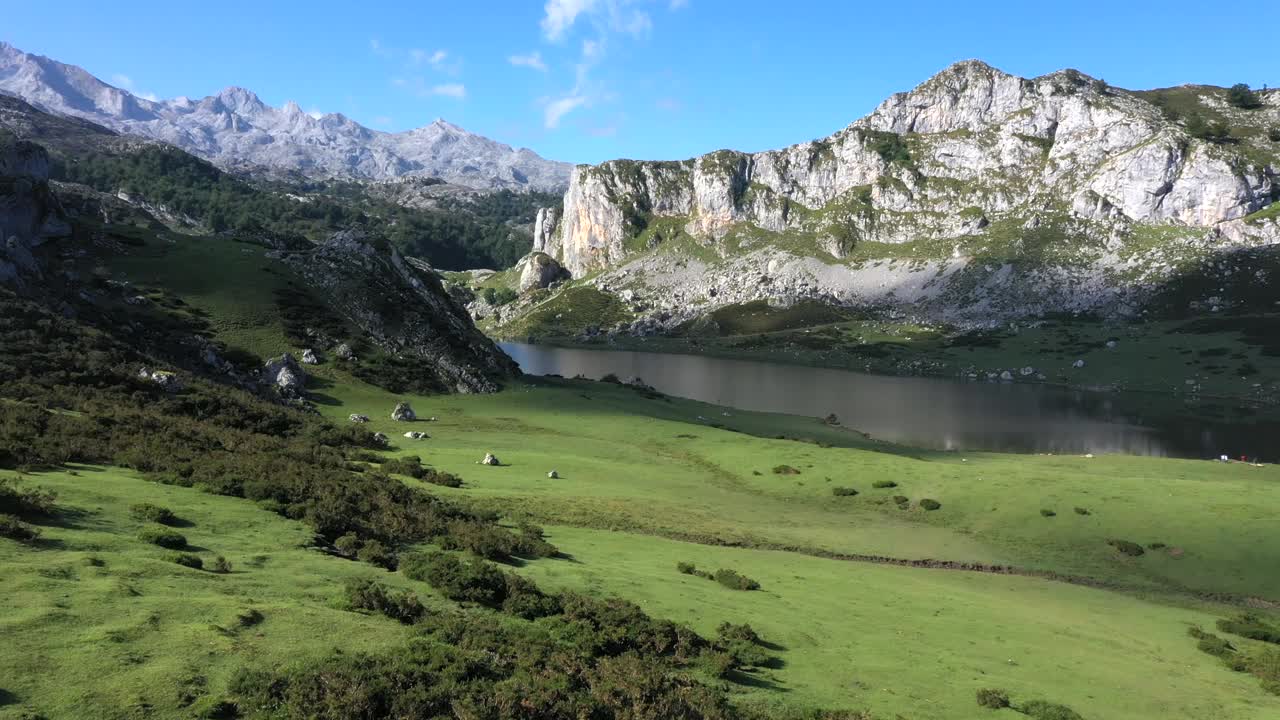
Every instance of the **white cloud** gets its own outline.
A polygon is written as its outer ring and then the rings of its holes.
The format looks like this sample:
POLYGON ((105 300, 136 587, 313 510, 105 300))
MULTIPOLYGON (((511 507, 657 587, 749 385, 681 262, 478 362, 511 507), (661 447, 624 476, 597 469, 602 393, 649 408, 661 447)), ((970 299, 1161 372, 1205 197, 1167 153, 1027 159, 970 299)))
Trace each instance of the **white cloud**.
POLYGON ((138 90, 132 78, 124 74, 119 73, 111 75, 111 80, 114 85, 127 91, 139 98, 153 102, 158 102, 159 98, 155 93, 138 90))
POLYGON ((415 48, 408 51, 410 60, 413 65, 421 65, 425 63, 437 68, 441 66, 448 57, 448 51, 440 49, 430 53, 422 49, 415 48))
POLYGON ((548 67, 542 58, 540 52, 535 51, 527 55, 513 55, 508 58, 509 63, 515 66, 519 66, 528 67, 541 72, 546 72, 548 67))
POLYGON ((580 95, 571 95, 548 103, 544 111, 544 124, 549 129, 554 129, 558 127, 562 118, 570 112, 586 103, 587 99, 580 95))
POLYGON ((576 21, 579 15, 594 10, 597 4, 597 0, 547 0, 544 10, 545 14, 541 22, 541 26, 544 34, 548 40, 556 41, 562 38, 567 31, 576 21))
POLYGON ((318 108, 314 106, 305 112, 312 118, 317 120, 323 117, 325 113, 318 108))
POLYGON ((465 98, 466 94, 466 89, 464 85, 459 83, 447 83, 433 86, 430 91, 432 95, 443 96, 461 99, 465 98))
POLYGON ((678 10, 688 5, 688 0, 670 0, 669 5, 669 9, 673 11, 678 10))

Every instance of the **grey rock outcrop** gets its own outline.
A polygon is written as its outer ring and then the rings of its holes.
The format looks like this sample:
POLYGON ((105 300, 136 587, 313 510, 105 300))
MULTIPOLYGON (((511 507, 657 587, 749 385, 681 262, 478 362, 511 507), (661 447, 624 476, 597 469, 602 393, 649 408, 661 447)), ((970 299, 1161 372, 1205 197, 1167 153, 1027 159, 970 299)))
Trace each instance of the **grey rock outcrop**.
POLYGON ((398 402, 391 413, 391 419, 396 421, 409 422, 415 421, 418 418, 409 403, 405 402, 398 402))
POLYGON ((484 457, 480 462, 480 464, 491 466, 496 466, 500 465, 500 462, 496 456, 491 453, 487 453, 484 457))
POLYGON ((281 395, 288 398, 295 398, 302 397, 305 393, 305 386, 307 374, 291 354, 286 353, 278 357, 270 359, 264 364, 263 373, 264 380, 274 386, 281 395))
POLYGON ((304 349, 301 355, 301 362, 305 364, 312 365, 319 364, 320 361, 314 349, 308 348, 309 349, 304 349))
POLYGON ((533 252, 523 258, 517 265, 519 272, 519 291, 524 292, 534 289, 546 288, 556 281, 568 278, 568 273, 555 259, 543 252, 533 252))
POLYGON ((346 361, 352 361, 356 360, 356 355, 348 343, 341 343, 333 351, 334 355, 340 359, 346 361))
MULTIPOLYGON (((335 233, 328 241, 311 249, 283 253, 281 259, 318 292, 331 299, 331 307, 362 332, 363 338, 391 356, 415 364, 424 380, 429 379, 433 390, 456 392, 489 392, 497 390, 501 381, 519 374, 518 366, 492 342, 477 330, 465 310, 456 304, 444 289, 439 276, 406 261, 393 247, 376 248, 357 230, 335 233)), ((333 353, 336 357, 352 356, 350 347, 339 346, 333 353)))
POLYGON ((349 415, 349 421, 355 423, 368 423, 370 420, 369 416, 362 414, 353 413, 349 415))
POLYGON ((155 384, 165 391, 171 393, 175 393, 184 389, 185 384, 177 374, 171 371, 159 370, 144 367, 139 370, 138 376, 142 379, 149 381, 155 384))
POLYGON ((39 255, 41 246, 50 240, 70 236, 71 230, 60 203, 50 189, 48 155, 43 147, 34 143, 17 140, 0 129, 0 283, 13 285, 20 288, 28 284, 38 284, 44 279, 44 269, 39 255))
POLYGON ((443 120, 406 132, 390 133, 369 129, 337 112, 314 117, 291 101, 279 109, 265 104, 253 92, 234 86, 198 101, 182 97, 165 100, 146 99, 103 82, 83 69, 19 50, 6 43, 0 43, 0 89, 49 112, 86 119, 120 132, 166 142, 232 170, 272 169, 323 178, 331 176, 376 180, 416 176, 438 177, 459 185, 480 189, 563 190, 570 170, 569 164, 547 160, 524 148, 515 148, 466 131, 443 120))

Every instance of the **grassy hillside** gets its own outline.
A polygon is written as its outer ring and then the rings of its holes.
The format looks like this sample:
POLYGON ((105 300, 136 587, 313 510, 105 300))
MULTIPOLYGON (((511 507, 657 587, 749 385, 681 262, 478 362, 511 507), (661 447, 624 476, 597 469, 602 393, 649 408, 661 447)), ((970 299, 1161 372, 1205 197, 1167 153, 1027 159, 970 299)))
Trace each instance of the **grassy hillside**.
MULTIPOLYGON (((21 484, 56 491, 56 513, 26 518, 42 535, 29 543, 0 537, 0 571, 11 591, 0 597, 0 640, 17 651, 0 656, 0 717, 370 717, 391 696, 419 703, 416 716, 512 717, 509 697, 536 704, 526 717, 560 716, 546 708, 593 707, 597 717, 817 717, 816 708, 866 709, 879 718, 973 718, 978 689, 1003 688, 1025 710, 1036 700, 1065 704, 1086 718, 1268 718, 1280 715, 1280 698, 1265 688, 1280 679, 1280 650, 1225 631, 1235 672, 1188 632, 1249 610, 1274 625, 1280 618, 1279 544, 1269 509, 1280 503, 1280 471, 1273 467, 1143 458, 936 453, 882 444, 816 419, 740 412, 610 383, 525 377, 494 396, 403 396, 378 389, 333 363, 309 367, 319 418, 272 410, 201 382, 172 398, 112 374, 137 362, 105 340, 81 353, 59 323, 13 312, 4 321, 23 324, 22 343, 6 343, 0 363, 10 375, 36 374, 5 386, 0 422, 0 468, 35 453, 64 453, 61 468, 33 467, 21 484), (491 556, 541 588, 527 620, 504 602, 446 600, 450 580, 421 573, 419 552, 438 548, 458 557, 491 556), (583 610, 573 592, 627 598, 651 618, 667 618, 711 639, 725 622, 748 623, 763 641, 747 651, 719 640, 678 640, 704 649, 696 656, 602 635, 648 625, 629 610, 583 610), (135 518, 133 504, 164 505, 205 569, 185 568, 140 535, 155 524, 135 518), (533 538, 528 522, 540 522, 560 555, 541 559, 492 551, 499 537, 533 538), (346 579, 374 578, 396 599, 355 606, 346 579), (737 590, 677 568, 685 562, 708 574, 729 569, 760 584, 757 590, 737 590), (371 430, 391 436, 388 450, 348 447, 371 430), (424 420, 401 424, 388 415, 404 399, 424 420), (453 521, 419 515, 443 500, 453 521), (440 693, 476 709, 473 714, 440 704, 440 693), (41 370, 51 361, 69 367, 67 379, 41 370), (416 456, 435 472, 388 460, 416 456), (36 418, 52 423, 42 437, 30 439, 36 418), (368 414, 372 422, 353 428, 350 413, 368 414), (231 573, 214 572, 219 554, 230 562, 231 573), (366 563, 339 557, 358 546, 366 563), (381 616, 408 611, 411 623, 381 616), (81 454, 117 460, 86 464, 81 454), (321 430, 326 419, 348 433, 321 430), (478 464, 488 452, 502 465, 478 464), (366 551, 376 539, 387 554, 366 551)), ((218 240, 179 240, 103 264, 163 299, 146 310, 206 319, 218 339, 249 354, 275 354, 292 346, 269 303, 275 271, 259 249, 218 240), (251 279, 263 287, 244 293, 234 281, 251 279)))

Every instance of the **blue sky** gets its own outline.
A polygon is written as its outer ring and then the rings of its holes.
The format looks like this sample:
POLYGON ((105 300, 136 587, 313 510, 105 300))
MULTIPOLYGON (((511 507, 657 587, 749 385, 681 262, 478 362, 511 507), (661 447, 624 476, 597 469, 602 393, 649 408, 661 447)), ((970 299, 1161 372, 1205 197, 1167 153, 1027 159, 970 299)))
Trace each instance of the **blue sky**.
POLYGON ((1032 76, 1071 66, 1121 87, 1146 88, 1187 83, 1280 85, 1275 23, 1262 12, 1251 21, 1204 2, 930 2, 707 0, 474 0, 463 2, 185 2, 141 0, 111 3, 62 0, 54 18, 45 2, 8 3, 0 29, 0 38, 26 50, 85 67, 99 77, 144 95, 202 97, 231 85, 247 87, 275 106, 292 99, 308 110, 340 112, 376 129, 406 130, 440 117, 490 137, 572 163, 619 157, 674 160, 725 147, 758 151, 824 136, 865 114, 892 92, 909 89, 954 61, 976 57, 1011 73, 1032 76))

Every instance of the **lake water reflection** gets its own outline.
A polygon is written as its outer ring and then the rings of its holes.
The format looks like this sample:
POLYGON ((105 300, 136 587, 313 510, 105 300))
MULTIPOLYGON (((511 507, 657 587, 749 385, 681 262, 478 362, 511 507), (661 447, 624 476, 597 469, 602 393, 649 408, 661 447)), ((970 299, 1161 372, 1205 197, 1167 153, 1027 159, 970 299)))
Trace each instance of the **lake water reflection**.
POLYGON ((528 374, 599 377, 612 373, 623 379, 638 377, 664 393, 747 410, 778 412, 820 417, 834 412, 844 425, 862 430, 880 439, 933 449, 1069 453, 1121 453, 1162 456, 1199 457, 1266 455, 1273 452, 1267 443, 1280 433, 1277 423, 1225 422, 1143 417, 1152 412, 1152 397, 1136 393, 1097 392, 1034 384, 971 382, 935 378, 887 377, 840 370, 688 355, 618 351, 567 349, 515 343, 499 344, 528 374))

